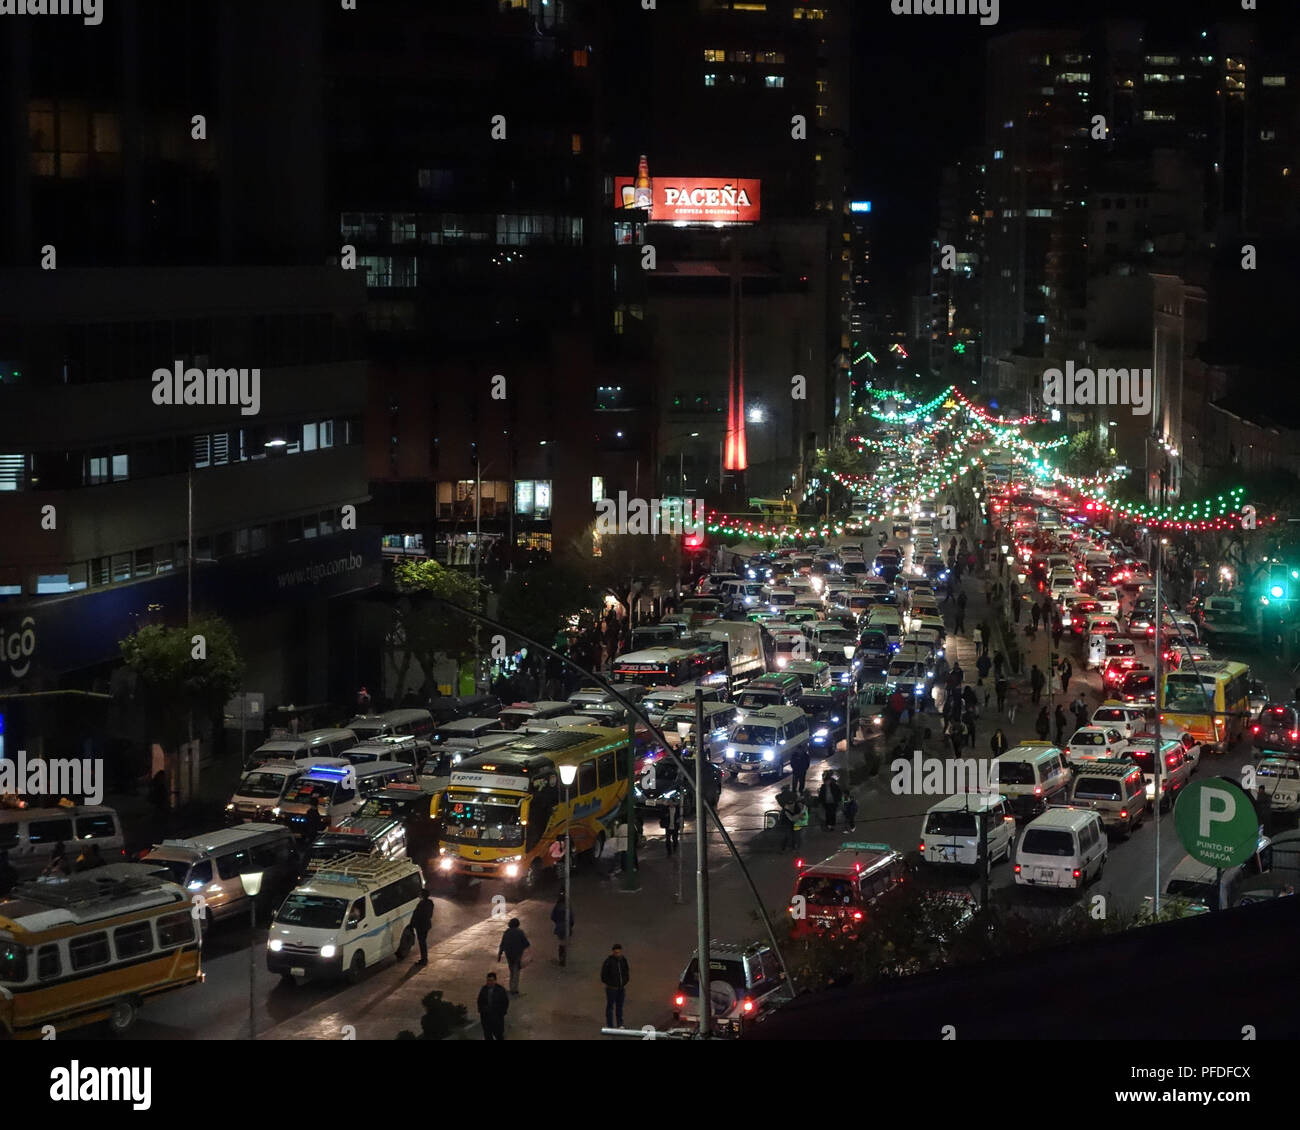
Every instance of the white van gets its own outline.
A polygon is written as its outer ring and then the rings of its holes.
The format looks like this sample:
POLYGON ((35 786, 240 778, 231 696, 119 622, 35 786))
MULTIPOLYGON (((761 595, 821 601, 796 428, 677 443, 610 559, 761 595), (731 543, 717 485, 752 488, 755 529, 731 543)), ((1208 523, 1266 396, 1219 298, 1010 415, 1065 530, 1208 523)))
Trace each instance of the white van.
POLYGON ((746 715, 732 733, 724 751, 724 764, 733 781, 742 773, 756 773, 760 781, 767 776, 780 778, 796 749, 808 747, 810 736, 808 718, 798 706, 769 707, 746 715))
POLYGON ((308 731, 296 736, 274 739, 266 742, 250 753, 245 762, 245 769, 251 769, 270 761, 303 761, 310 758, 335 758, 343 756, 343 751, 357 744, 359 739, 356 732, 349 728, 332 728, 308 731))
POLYGON ((386 860, 376 855, 348 855, 319 868, 308 880, 294 889, 279 907, 271 923, 267 945, 267 968, 288 983, 307 977, 340 978, 358 982, 366 968, 393 956, 403 958, 409 950, 402 937, 426 884, 420 868, 408 860, 386 860))
MULTIPOLYGON (((737 707, 731 703, 705 702, 703 706, 705 731, 704 747, 708 758, 713 759, 721 754, 727 743, 732 730, 738 722, 740 713, 737 707)), ((669 743, 677 749, 684 745, 694 748, 694 733, 696 714, 694 702, 686 702, 675 706, 666 713, 660 727, 669 743)))
POLYGON ((1077 577, 1072 569, 1053 569, 1049 575, 1047 592, 1054 600, 1065 593, 1076 589, 1078 581, 1077 577))
POLYGON ((272 816, 278 821, 297 831, 304 831, 309 806, 315 806, 325 825, 337 823, 356 810, 360 802, 357 791, 358 768, 349 764, 344 766, 322 765, 309 770, 292 783, 280 804, 272 810, 272 816))
POLYGON ((1243 864, 1220 870, 1187 855, 1178 863, 1165 883, 1164 898, 1180 904, 1191 913, 1230 908, 1239 904, 1243 886, 1247 880, 1263 874, 1272 868, 1272 852, 1270 838, 1261 835, 1254 853, 1243 864))
POLYGON ((1014 879, 1018 885, 1041 886, 1063 889, 1079 889, 1101 876, 1108 854, 1108 841, 1099 815, 1091 809, 1058 806, 1050 809, 1030 822, 1025 828, 1015 853, 1014 879))
POLYGON ((17 809, 0 808, 0 851, 5 851, 20 879, 28 879, 39 875, 48 863, 57 845, 63 844, 68 867, 71 872, 81 849, 91 844, 96 845, 105 863, 122 863, 125 859, 124 841, 121 823, 115 810, 104 806, 79 805, 17 809))
POLYGON ((931 807, 923 818, 919 851, 922 862, 934 864, 948 863, 975 866, 979 864, 980 826, 980 813, 986 814, 988 855, 991 863, 1010 859, 1015 839, 1015 820, 1004 796, 972 792, 947 797, 931 807))
POLYGON ((251 821, 271 820, 295 781, 310 769, 324 766, 345 767, 349 762, 340 758, 313 758, 298 762, 268 762, 245 773, 225 809, 227 823, 234 824, 251 821))
POLYGON ((212 922, 247 913, 249 896, 243 886, 242 875, 255 872, 262 876, 262 899, 268 902, 293 885, 299 873, 300 857, 294 837, 288 829, 278 824, 252 822, 185 839, 168 839, 155 846, 143 857, 142 862, 170 872, 170 877, 192 895, 202 897, 200 920, 205 929, 212 922))
POLYGON ((1070 773, 1061 750, 1049 742, 1027 741, 994 759, 991 768, 990 782, 997 791, 1008 798, 1009 807, 1019 820, 1031 819, 1046 810, 1049 804, 1064 793, 1070 783, 1070 773))

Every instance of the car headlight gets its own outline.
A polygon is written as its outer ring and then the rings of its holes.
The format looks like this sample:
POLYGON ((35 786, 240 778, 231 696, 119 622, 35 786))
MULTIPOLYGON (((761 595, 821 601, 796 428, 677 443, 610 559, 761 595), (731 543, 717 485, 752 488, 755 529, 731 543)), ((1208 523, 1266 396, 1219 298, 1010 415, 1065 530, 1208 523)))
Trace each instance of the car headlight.
POLYGON ((736 756, 736 750, 732 747, 727 747, 725 751, 725 757, 729 759, 734 759, 736 756))
POLYGON ((326 944, 321 947, 320 952, 321 959, 329 959, 334 957, 337 951, 336 946, 332 944, 326 944))
POLYGON ((839 723, 841 720, 840 716, 831 716, 831 723, 839 723))
POLYGON ((774 761, 775 754, 772 749, 764 749, 762 755, 763 761, 774 761))
POLYGON ((281 813, 281 808, 278 806, 271 808, 271 812, 273 816, 279 816, 281 813))
POLYGON ((226 812, 235 811, 235 805, 232 803, 228 803, 226 806, 226 812))
POLYGON ((814 736, 820 738, 824 738, 829 736, 829 730, 826 728, 821 728, 816 730, 814 736))
POLYGON ((267 941, 268 949, 273 952, 280 952, 283 946, 283 941, 278 938, 274 938, 267 941))
POLYGON ((453 867, 453 859, 449 856, 443 856, 439 861, 439 869, 443 871, 451 871, 453 867))

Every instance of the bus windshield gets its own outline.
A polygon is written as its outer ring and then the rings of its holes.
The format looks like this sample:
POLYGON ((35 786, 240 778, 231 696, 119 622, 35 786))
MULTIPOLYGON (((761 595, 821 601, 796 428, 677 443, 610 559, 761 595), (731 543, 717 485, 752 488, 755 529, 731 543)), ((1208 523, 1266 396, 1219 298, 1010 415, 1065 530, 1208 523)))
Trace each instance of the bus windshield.
POLYGON ((734 743, 744 745, 757 745, 774 744, 778 741, 776 728, 769 726, 743 724, 734 731, 731 739, 734 743))
POLYGON ((286 898, 275 915, 277 923, 297 925, 308 928, 336 929, 342 925, 348 904, 346 900, 307 893, 295 892, 286 898))
POLYGON ((854 885, 849 879, 827 876, 805 876, 799 880, 797 893, 805 898, 808 903, 821 906, 840 905, 851 905, 854 897, 854 885))
POLYGON ((444 809, 446 828, 444 838, 448 843, 469 844, 485 843, 497 848, 523 845, 523 826, 521 822, 519 805, 510 803, 487 803, 465 797, 450 795, 444 809))
POLYGON ((1214 679, 1200 679, 1194 674, 1180 674, 1167 675, 1165 708, 1169 710, 1177 710, 1202 711, 1213 707, 1216 685, 1214 679))

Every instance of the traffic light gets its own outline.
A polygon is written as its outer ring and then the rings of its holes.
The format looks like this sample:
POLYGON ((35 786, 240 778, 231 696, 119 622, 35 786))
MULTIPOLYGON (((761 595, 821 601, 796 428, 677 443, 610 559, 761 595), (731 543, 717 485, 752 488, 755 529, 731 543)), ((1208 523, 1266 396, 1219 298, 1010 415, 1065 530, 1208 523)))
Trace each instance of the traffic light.
POLYGON ((1266 604, 1287 601, 1291 600, 1292 590, 1292 581, 1300 577, 1300 570, 1291 569, 1285 563, 1273 562, 1269 568, 1269 576, 1265 586, 1265 594, 1261 602, 1266 604))

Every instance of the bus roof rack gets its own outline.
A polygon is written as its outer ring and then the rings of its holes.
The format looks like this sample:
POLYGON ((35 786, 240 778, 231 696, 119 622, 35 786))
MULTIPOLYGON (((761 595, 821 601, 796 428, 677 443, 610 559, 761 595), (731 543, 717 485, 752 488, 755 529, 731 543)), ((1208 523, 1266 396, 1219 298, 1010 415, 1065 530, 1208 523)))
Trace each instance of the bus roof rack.
POLYGON ((363 881, 377 881, 397 876, 413 863, 409 860, 389 860, 373 854, 357 853, 346 855, 322 865, 312 876, 312 882, 326 882, 357 883, 363 881))
POLYGON ((19 884, 12 890, 10 897, 52 907, 64 908, 83 907, 124 897, 128 895, 155 891, 172 882, 156 876, 137 875, 102 878, 90 873, 83 873, 74 877, 49 881, 31 881, 19 884))

